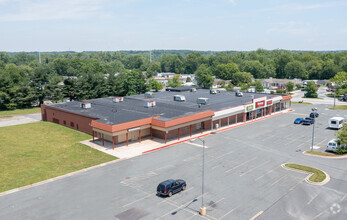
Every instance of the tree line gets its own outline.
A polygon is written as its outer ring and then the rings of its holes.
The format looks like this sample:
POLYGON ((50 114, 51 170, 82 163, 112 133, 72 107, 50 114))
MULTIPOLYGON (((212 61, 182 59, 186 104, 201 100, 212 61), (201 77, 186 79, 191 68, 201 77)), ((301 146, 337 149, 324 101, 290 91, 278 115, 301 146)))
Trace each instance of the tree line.
POLYGON ((164 50, 146 51, 91 52, 63 52, 41 53, 39 63, 39 53, 12 53, 0 52, 0 110, 31 107, 34 103, 41 103, 45 100, 51 100, 57 102, 67 98, 71 100, 79 100, 118 95, 122 96, 142 93, 151 89, 157 89, 161 86, 153 82, 152 76, 159 72, 172 72, 180 74, 195 74, 199 84, 208 89, 213 82, 214 77, 231 81, 230 85, 242 85, 250 82, 252 78, 260 79, 272 77, 276 78, 329 79, 333 77, 339 72, 347 72, 347 52, 315 52, 305 51, 267 50, 260 49, 250 52, 243 52, 229 51, 223 52, 175 50, 169 51, 164 50))

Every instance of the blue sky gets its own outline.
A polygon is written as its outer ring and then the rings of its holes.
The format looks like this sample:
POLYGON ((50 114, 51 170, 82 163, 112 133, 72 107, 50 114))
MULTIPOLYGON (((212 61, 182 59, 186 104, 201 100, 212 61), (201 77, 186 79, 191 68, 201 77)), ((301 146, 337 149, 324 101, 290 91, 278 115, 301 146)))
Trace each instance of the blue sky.
POLYGON ((313 50, 347 50, 347 0, 257 0, 122 0, 0 0, 0 51, 64 51, 68 50, 81 51, 97 50, 102 51, 130 50, 175 49, 208 50, 255 50, 259 48, 268 49, 313 50))

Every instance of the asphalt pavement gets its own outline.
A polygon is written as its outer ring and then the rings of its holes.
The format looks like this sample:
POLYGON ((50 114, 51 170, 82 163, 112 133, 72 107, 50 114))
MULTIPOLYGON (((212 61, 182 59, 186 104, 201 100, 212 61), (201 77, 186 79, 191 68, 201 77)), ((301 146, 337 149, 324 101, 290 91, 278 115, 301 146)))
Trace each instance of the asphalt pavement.
MULTIPOLYGON (((59 180, 0 197, 0 219, 165 219, 249 219, 257 215, 259 219, 345 219, 347 212, 347 159, 324 159, 305 155, 301 152, 310 149, 312 138, 312 126, 293 125, 294 118, 308 116, 313 105, 292 105, 295 111, 283 114, 204 137, 206 142, 205 157, 204 205, 207 209, 207 216, 199 216, 199 210, 202 204, 202 147, 199 141, 183 143, 81 173, 59 180), (315 167, 328 173, 332 179, 326 185, 320 186, 311 185, 303 181, 308 174, 282 169, 281 164, 290 162, 315 167), (156 197, 156 188, 159 182, 171 178, 180 178, 187 181, 187 189, 169 198, 156 197)), ((314 145, 320 150, 325 148, 326 142, 334 137, 335 131, 327 129, 329 118, 338 115, 346 115, 345 111, 328 110, 329 105, 316 105, 320 114, 316 121, 314 145)))

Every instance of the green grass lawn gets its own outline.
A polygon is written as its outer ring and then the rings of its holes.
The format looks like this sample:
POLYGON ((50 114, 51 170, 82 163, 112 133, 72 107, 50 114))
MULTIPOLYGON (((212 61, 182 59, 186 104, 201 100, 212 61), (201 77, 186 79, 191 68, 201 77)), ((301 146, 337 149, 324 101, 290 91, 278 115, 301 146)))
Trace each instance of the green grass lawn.
POLYGON ((285 164, 285 166, 291 168, 308 172, 313 173, 313 175, 308 179, 312 182, 322 182, 326 177, 325 173, 320 170, 319 170, 315 168, 310 167, 297 164, 293 164, 287 163, 289 164, 285 164))
POLYGON ((322 156, 336 157, 340 156, 333 153, 331 153, 316 151, 305 151, 305 153, 310 154, 322 156))
POLYGON ((20 109, 4 111, 0 111, 0 118, 5 117, 16 115, 23 114, 28 114, 39 113, 41 112, 41 108, 39 107, 33 107, 35 108, 20 109))
POLYGON ((329 109, 334 110, 347 110, 347 105, 336 105, 334 109, 334 107, 329 107, 329 109))
POLYGON ((312 105, 312 103, 307 102, 303 102, 301 103, 292 101, 291 103, 294 104, 307 105, 312 105))
POLYGON ((79 143, 79 141, 90 139, 92 136, 63 126, 48 122, 37 122, 27 124, 5 127, 0 127, 0 192, 23 186, 75 171, 105 162, 117 159, 117 158, 94 149, 79 143))

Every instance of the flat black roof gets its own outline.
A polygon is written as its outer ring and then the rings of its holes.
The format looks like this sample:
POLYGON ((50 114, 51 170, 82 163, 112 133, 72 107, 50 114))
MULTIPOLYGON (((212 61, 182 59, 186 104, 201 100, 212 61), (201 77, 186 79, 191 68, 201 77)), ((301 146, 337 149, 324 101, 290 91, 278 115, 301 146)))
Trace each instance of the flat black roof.
POLYGON ((269 98, 274 97, 279 95, 259 93, 243 93, 243 97, 236 97, 234 92, 225 91, 215 94, 210 94, 210 90, 200 89, 195 92, 185 91, 187 92, 178 92, 166 91, 153 93, 153 98, 145 98, 144 94, 124 97, 124 101, 116 103, 112 101, 112 97, 62 103, 48 105, 51 107, 96 118, 100 122, 113 125, 151 117, 154 116, 161 116, 157 119, 165 121, 209 110, 216 111, 228 108, 234 107, 252 102, 252 98, 257 98, 266 96, 269 98), (197 105, 197 98, 208 98, 210 102, 206 105, 197 105), (181 95, 185 96, 186 101, 182 102, 173 101, 173 95, 181 95), (147 108, 144 105, 146 101, 156 101, 156 106, 147 108), (85 109, 80 107, 81 102, 87 102, 91 103, 91 108, 85 109))

